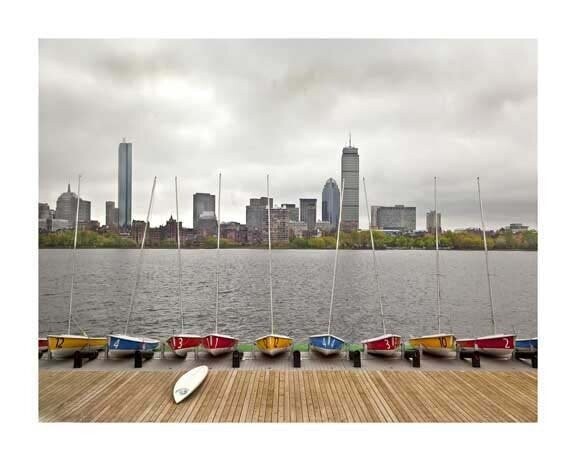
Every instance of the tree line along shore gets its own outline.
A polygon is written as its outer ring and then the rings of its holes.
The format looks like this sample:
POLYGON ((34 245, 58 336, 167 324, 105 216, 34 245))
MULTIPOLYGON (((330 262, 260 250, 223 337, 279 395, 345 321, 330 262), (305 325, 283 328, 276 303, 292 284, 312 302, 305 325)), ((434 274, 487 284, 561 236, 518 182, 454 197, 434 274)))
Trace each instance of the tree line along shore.
MULTIPOLYGON (((491 231, 487 237, 487 245, 489 250, 537 250, 538 242, 538 231, 532 230, 517 232, 503 231, 491 231)), ((400 235, 392 235, 374 231, 374 244, 376 249, 435 249, 435 237, 431 233, 418 236, 400 235)), ((78 235, 77 248, 139 248, 139 243, 130 238, 124 237, 112 232, 102 233, 91 231, 80 231, 78 235)), ((445 231, 439 238, 439 246, 443 249, 466 250, 483 250, 482 233, 473 231, 461 232, 445 231)), ((277 249, 335 249, 337 237, 330 235, 320 237, 306 238, 292 238, 286 243, 273 243, 273 247, 277 249)), ((43 234, 39 234, 39 248, 69 248, 73 247, 74 232, 70 230, 43 234)), ((366 230, 340 234, 339 249, 371 249, 370 232, 366 230)), ((209 248, 216 248, 217 242, 216 237, 208 237, 198 241, 187 241, 182 243, 182 249, 209 248)), ((260 244, 248 244, 220 238, 220 248, 267 248, 267 241, 260 244)), ((156 248, 171 249, 176 248, 176 242, 172 240, 162 240, 145 246, 147 248, 156 248)))

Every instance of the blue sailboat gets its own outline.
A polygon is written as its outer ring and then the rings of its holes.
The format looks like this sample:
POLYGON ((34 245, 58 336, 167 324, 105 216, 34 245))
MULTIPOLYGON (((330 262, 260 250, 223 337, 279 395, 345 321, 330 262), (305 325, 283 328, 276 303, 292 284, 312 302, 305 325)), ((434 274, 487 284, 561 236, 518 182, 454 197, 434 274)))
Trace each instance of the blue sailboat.
POLYGON ((336 276, 337 262, 339 243, 339 236, 342 211, 342 207, 344 187, 345 183, 343 178, 340 196, 340 208, 338 220, 337 236, 333 274, 333 281, 331 295, 328 328, 327 334, 314 335, 309 337, 309 345, 311 350, 318 352, 325 356, 337 354, 339 353, 346 342, 342 339, 330 333, 331 329, 333 305, 335 282, 336 276))
POLYGON ((515 343, 515 347, 517 351, 537 351, 538 349, 538 338, 533 338, 529 339, 516 339, 515 343))
POLYGON ((159 345, 159 340, 143 337, 137 337, 128 335, 128 328, 133 310, 137 287, 139 282, 142 263, 143 252, 146 236, 146 232, 148 227, 153 196, 156 184, 156 177, 154 177, 153 185, 149 204, 147 217, 142 237, 139 259, 137 267, 137 273, 130 300, 130 306, 128 316, 123 334, 112 334, 108 335, 108 350, 110 355, 117 356, 128 356, 133 355, 136 351, 140 351, 150 356, 159 345))

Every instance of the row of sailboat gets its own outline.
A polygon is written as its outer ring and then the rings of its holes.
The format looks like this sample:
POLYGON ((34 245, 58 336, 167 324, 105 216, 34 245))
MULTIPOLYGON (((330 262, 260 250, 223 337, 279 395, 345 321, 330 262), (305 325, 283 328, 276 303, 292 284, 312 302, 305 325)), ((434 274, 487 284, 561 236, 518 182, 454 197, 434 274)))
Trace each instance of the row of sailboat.
MULTIPOLYGON (((433 334, 410 338, 404 344, 400 335, 387 333, 372 227, 369 225, 375 288, 378 296, 382 326, 382 335, 361 341, 366 352, 374 355, 391 356, 400 352, 402 347, 422 350, 433 355, 446 357, 455 355, 456 351, 476 351, 502 358, 509 358, 515 350, 537 350, 537 338, 516 340, 516 334, 496 334, 496 328, 483 209, 480 191, 480 181, 477 177, 478 191, 493 335, 475 338, 457 339, 454 334, 443 332, 441 326, 441 303, 439 247, 439 228, 437 220, 437 185, 434 177, 434 193, 437 332, 433 334)), ((155 177, 153 183, 137 264, 136 275, 132 289, 128 313, 123 334, 111 334, 106 337, 91 337, 76 323, 82 335, 71 335, 71 324, 73 320, 73 299, 78 227, 78 199, 77 206, 72 261, 72 277, 69 304, 68 329, 66 334, 49 336, 39 340, 39 352, 49 350, 54 358, 70 357, 76 352, 97 352, 108 348, 109 354, 116 356, 132 355, 137 351, 150 355, 160 346, 160 340, 129 335, 129 327, 137 296, 145 244, 157 178, 155 177)), ((215 324, 213 333, 207 335, 191 334, 185 331, 182 292, 182 274, 180 225, 177 224, 178 293, 180 322, 180 332, 171 336, 165 342, 176 356, 183 357, 200 346, 213 357, 231 352, 238 348, 238 338, 218 331, 220 264, 220 212, 221 174, 218 181, 216 272, 215 324)), ((273 299, 271 235, 271 203, 269 187, 269 178, 267 175, 268 247, 270 310, 270 333, 256 339, 254 343, 260 352, 273 357, 291 350, 293 346, 293 338, 275 332, 273 299)), ((309 336, 309 348, 325 356, 339 354, 347 342, 331 333, 340 235, 340 219, 337 232, 327 333, 309 336)), ((179 224, 178 181, 175 177, 176 221, 179 224)), ((365 202, 368 216, 370 216, 365 181, 363 177, 365 202)), ((340 196, 340 216, 342 212, 343 194, 345 185, 343 180, 340 196)), ((78 197, 80 197, 80 176, 78 182, 78 197)))

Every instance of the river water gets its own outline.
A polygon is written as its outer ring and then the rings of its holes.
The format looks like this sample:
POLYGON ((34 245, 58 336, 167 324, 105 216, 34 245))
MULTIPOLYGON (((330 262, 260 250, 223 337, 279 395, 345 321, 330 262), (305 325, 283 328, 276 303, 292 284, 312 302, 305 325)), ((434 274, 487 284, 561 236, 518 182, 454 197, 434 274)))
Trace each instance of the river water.
MULTIPOLYGON (((290 335, 297 341, 305 341, 309 335, 327 333, 335 251, 331 250, 274 250, 272 256, 272 279, 275 333, 290 335)), ((92 336, 124 332, 138 258, 138 250, 93 249, 77 251, 72 332, 79 332, 77 324, 92 336)), ((437 333, 435 252, 422 250, 387 250, 376 253, 387 332, 405 336, 437 333)), ((227 249, 220 252, 220 289, 219 332, 236 336, 246 343, 270 331, 270 303, 267 250, 243 249, 227 249)), ((441 317, 442 331, 455 333, 458 337, 492 334, 484 254, 476 251, 440 251, 441 317)), ((382 334, 382 324, 371 251, 359 250, 339 251, 331 332, 350 343, 382 334)), ((517 332, 522 337, 537 336, 537 252, 499 251, 489 253, 490 266, 497 331, 503 333, 517 332)), ((176 250, 145 250, 133 314, 128 333, 162 339, 180 329, 177 260, 176 250)), ((182 283, 185 330, 190 333, 203 334, 213 332, 215 315, 216 250, 182 250, 182 283)), ((62 333, 67 330, 72 260, 72 250, 39 250, 39 335, 62 333)))

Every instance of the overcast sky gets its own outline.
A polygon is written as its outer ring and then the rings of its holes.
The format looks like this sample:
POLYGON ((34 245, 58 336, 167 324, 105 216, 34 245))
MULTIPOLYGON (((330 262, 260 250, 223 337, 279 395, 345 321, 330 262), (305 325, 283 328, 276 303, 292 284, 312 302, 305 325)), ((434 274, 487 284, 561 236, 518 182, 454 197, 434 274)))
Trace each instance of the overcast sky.
MULTIPOLYGON (((195 192, 217 192, 217 172, 222 172, 222 220, 245 222, 245 206, 251 197, 266 196, 266 174, 270 174, 271 194, 276 203, 298 203, 298 198, 318 198, 318 220, 321 216, 321 191, 329 176, 340 182, 340 156, 351 130, 352 144, 359 148, 360 176, 366 176, 369 204, 417 206, 417 228, 425 228, 425 212, 433 207, 433 176, 438 176, 438 205, 444 228, 480 226, 475 177, 480 175, 487 225, 492 229, 515 222, 537 226, 537 41, 531 40, 41 40, 39 87, 39 200, 55 208, 57 198, 70 181, 75 191, 78 173, 83 174, 81 197, 92 202, 92 218, 105 222, 105 200, 117 200, 118 143, 124 138, 133 143, 133 219, 144 219, 154 175, 159 177, 159 185, 153 207, 152 225, 159 225, 175 212, 174 175, 179 177, 180 216, 186 227, 192 227, 192 197, 195 192)), ((368 220, 361 190, 360 227, 367 228, 368 220)))

